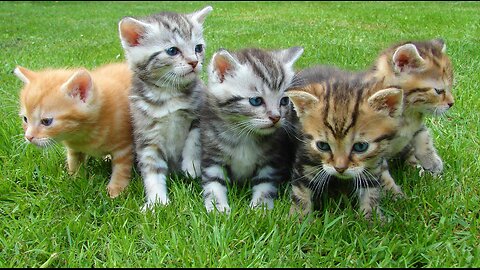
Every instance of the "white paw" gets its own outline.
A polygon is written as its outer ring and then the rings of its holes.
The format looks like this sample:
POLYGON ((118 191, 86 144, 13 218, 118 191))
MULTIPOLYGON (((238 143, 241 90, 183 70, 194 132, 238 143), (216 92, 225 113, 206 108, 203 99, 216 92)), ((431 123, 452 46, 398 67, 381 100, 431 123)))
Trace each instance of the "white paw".
POLYGON ((206 202, 205 205, 207 212, 209 213, 214 210, 216 209, 221 213, 230 214, 231 210, 231 209, 228 204, 215 203, 211 202, 206 202))
POLYGON ((259 208, 263 208, 269 210, 273 209, 274 205, 274 200, 271 198, 259 198, 259 199, 254 201, 252 200, 249 205, 252 209, 259 208))
POLYGON ((154 200, 147 200, 147 201, 141 208, 141 212, 151 211, 154 212, 154 209, 155 205, 161 204, 162 205, 168 205, 170 202, 168 198, 166 196, 165 198, 154 200))

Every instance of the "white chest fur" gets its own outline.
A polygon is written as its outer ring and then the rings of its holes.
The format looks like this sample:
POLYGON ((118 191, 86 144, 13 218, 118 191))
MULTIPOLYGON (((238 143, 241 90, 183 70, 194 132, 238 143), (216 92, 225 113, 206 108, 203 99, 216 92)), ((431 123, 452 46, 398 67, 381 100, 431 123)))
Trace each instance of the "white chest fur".
POLYGON ((252 177, 256 167, 256 163, 259 159, 260 153, 258 146, 254 140, 244 140, 240 142, 239 141, 239 145, 233 148, 231 154, 231 164, 232 176, 237 180, 242 180, 246 178, 252 177))

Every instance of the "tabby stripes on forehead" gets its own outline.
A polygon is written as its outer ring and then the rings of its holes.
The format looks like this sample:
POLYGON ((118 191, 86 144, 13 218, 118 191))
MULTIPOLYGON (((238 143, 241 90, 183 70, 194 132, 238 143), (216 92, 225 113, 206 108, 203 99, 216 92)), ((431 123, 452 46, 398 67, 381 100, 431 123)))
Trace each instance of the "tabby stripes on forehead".
POLYGON ((281 87, 284 83, 285 77, 284 70, 275 62, 270 59, 265 59, 264 55, 249 53, 251 54, 244 54, 243 56, 245 60, 251 65, 253 72, 254 70, 255 75, 262 79, 264 83, 268 85, 269 89, 276 90, 282 89, 281 87))

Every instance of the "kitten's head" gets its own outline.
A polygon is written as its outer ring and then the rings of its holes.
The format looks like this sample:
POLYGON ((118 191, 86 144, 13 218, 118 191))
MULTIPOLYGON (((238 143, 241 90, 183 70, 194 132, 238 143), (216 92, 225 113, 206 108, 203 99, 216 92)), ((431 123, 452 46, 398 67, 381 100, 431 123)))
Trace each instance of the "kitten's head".
POLYGON ((384 75, 387 84, 401 88, 405 91, 405 99, 406 109, 432 115, 441 115, 454 105, 454 98, 452 94, 453 74, 452 64, 447 55, 445 42, 441 39, 434 39, 428 41, 410 42, 406 42, 393 46, 382 52, 377 62, 377 70, 384 75))
POLYGON ((182 14, 166 12, 155 14, 145 18, 137 19, 130 17, 123 18, 119 23, 119 32, 122 45, 125 51, 126 57, 132 70, 143 80, 158 86, 176 86, 189 83, 195 79, 201 70, 203 65, 205 50, 205 42, 203 36, 203 29, 202 25, 208 13, 212 11, 212 7, 208 6, 200 10, 189 14, 182 14))
POLYGON ((82 136, 79 131, 79 126, 83 123, 88 123, 98 110, 97 99, 97 95, 92 78, 88 71, 83 69, 77 70, 56 70, 52 69, 35 72, 19 66, 14 70, 14 74, 25 84, 20 94, 20 116, 22 120, 22 126, 25 132, 25 138, 28 142, 40 147, 47 147, 55 141, 61 141, 72 136, 82 136))
POLYGON ((218 115, 228 122, 237 126, 239 131, 251 132, 262 135, 272 134, 287 121, 286 117, 292 108, 288 98, 284 93, 291 83, 294 76, 293 65, 303 52, 303 47, 293 47, 288 49, 269 51, 251 48, 233 52, 222 49, 216 52, 213 56, 209 67, 208 94, 209 102, 215 109, 218 115))
POLYGON ((303 135, 303 154, 315 164, 312 168, 323 180, 333 176, 343 179, 353 179, 357 182, 366 180, 375 181, 378 173, 378 169, 385 156, 388 145, 395 135, 398 129, 403 111, 403 90, 396 88, 391 88, 379 90, 376 85, 364 85, 352 84, 348 82, 331 81, 326 83, 316 83, 287 91, 299 118, 303 135))

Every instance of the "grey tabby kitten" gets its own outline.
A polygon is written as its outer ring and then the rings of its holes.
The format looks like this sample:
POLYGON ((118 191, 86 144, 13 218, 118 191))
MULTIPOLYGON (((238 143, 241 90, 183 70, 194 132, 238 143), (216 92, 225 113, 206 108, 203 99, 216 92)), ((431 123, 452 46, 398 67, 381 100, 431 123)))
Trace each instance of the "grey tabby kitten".
POLYGON ((180 14, 168 12, 163 12, 139 19, 128 17, 123 18, 119 23, 120 38, 130 67, 134 74, 130 96, 136 155, 143 180, 146 194, 146 203, 143 209, 151 208, 155 203, 168 204, 169 200, 167 193, 166 178, 168 173, 173 170, 183 169, 189 173, 195 175, 193 160, 199 160, 199 150, 196 144, 199 140, 199 129, 195 128, 196 116, 196 110, 201 102, 200 97, 204 87, 198 75, 202 69, 204 59, 205 45, 202 25, 207 15, 212 11, 212 7, 208 6, 200 10, 189 14, 180 14))
POLYGON ((284 92, 291 85, 294 74, 293 65, 303 52, 302 47, 293 47, 285 50, 267 51, 253 48, 231 53, 222 49, 215 53, 209 66, 209 82, 205 100, 201 112, 200 118, 202 153, 201 167, 204 202, 208 213, 215 208, 221 212, 231 212, 227 199, 227 181, 251 182, 253 193, 250 206, 273 208, 273 201, 277 194, 277 186, 290 178, 293 163, 295 138, 292 120, 293 108, 284 92))

